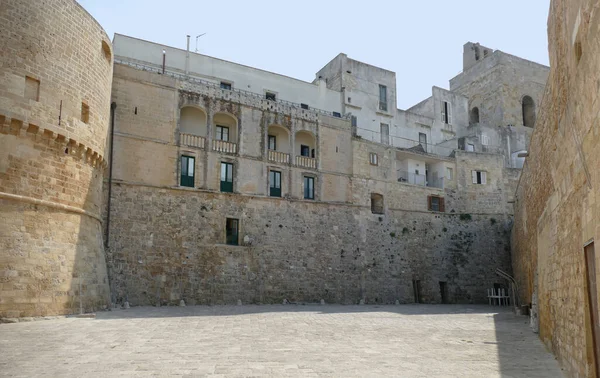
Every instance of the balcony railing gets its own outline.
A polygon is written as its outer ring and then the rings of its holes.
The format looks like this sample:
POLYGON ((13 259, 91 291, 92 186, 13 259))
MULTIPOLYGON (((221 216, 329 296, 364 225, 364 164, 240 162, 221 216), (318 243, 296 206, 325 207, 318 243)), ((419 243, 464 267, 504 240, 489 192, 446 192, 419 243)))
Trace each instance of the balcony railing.
POLYGON ((199 148, 205 148, 205 146, 206 138, 201 136, 190 134, 181 133, 180 136, 180 145, 182 145, 199 148))
POLYGON ((271 161, 278 163, 288 164, 290 159, 289 160, 289 155, 290 154, 272 150, 268 150, 268 160, 271 161))
POLYGON ((233 154, 237 153, 237 144, 235 143, 219 140, 213 140, 213 151, 214 151, 233 154))
POLYGON ((426 176, 414 173, 398 170, 398 182, 401 182, 416 185, 444 189, 444 178, 433 179, 427 180, 426 176))
POLYGON ((316 169, 316 159, 304 156, 296 156, 296 164, 297 166, 309 168, 316 169))

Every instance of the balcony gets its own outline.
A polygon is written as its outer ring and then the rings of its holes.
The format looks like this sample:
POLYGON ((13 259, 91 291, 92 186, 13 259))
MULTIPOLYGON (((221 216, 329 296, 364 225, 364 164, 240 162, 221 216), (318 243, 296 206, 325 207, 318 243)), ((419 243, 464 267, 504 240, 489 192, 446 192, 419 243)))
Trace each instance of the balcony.
POLYGON ((302 167, 314 169, 316 169, 316 159, 305 156, 296 156, 296 165, 302 167))
POLYGON ((205 148, 206 138, 197 135, 181 133, 180 136, 180 145, 182 145, 204 149, 205 148))
POLYGON ((219 140, 213 140, 213 151, 224 153, 235 154, 237 153, 237 144, 235 143, 219 140))
POLYGON ((268 150, 268 160, 273 162, 285 164, 289 164, 290 160, 289 158, 289 154, 273 150, 268 150))
POLYGON ((398 170, 398 177, 397 181, 400 182, 415 185, 427 187, 431 187, 443 189, 444 187, 444 179, 442 178, 427 180, 427 176, 414 173, 398 170))

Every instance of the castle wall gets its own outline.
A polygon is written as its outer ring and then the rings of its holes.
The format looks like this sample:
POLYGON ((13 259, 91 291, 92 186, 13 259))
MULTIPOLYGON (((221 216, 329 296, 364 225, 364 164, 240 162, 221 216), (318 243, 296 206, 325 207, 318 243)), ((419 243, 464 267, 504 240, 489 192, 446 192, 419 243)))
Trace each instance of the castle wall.
POLYGON ((103 248, 100 217, 101 207, 101 190, 109 115, 112 74, 112 54, 110 40, 99 25, 82 7, 72 0, 49 2, 6 0, 0 8, 4 37, 0 41, 1 61, 0 68, 0 317, 36 316, 73 313, 80 310, 91 311, 109 303, 109 289, 103 248))

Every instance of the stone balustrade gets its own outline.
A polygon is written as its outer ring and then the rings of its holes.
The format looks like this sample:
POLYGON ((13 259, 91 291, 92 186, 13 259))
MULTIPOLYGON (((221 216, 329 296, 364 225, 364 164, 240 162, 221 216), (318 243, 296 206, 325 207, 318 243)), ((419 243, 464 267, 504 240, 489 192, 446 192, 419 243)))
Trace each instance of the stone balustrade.
POLYGON ((305 156, 296 156, 296 165, 302 167, 316 169, 316 159, 305 156))
POLYGON ((237 152, 237 144, 235 143, 219 140, 213 140, 213 151, 225 153, 236 154, 237 152))
POLYGON ((180 145, 182 145, 204 149, 205 148, 206 138, 201 136, 190 134, 181 133, 180 136, 180 145))
POLYGON ((288 153, 285 153, 273 150, 268 150, 268 160, 271 161, 278 163, 289 164, 290 160, 290 157, 288 153))

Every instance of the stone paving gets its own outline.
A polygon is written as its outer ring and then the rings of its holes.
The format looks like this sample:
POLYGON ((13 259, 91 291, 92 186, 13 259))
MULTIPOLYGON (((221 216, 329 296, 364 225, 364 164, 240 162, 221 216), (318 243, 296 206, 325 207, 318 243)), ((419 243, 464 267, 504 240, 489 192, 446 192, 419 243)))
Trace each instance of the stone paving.
POLYGON ((142 307, 98 313, 96 319, 67 318, 0 325, 0 376, 15 377, 47 376, 52 377, 241 376, 309 376, 329 376, 466 377, 563 377, 558 364, 528 327, 526 317, 517 317, 504 308, 480 306, 440 305, 362 306, 320 305, 266 305, 262 306, 236 306, 142 307))

